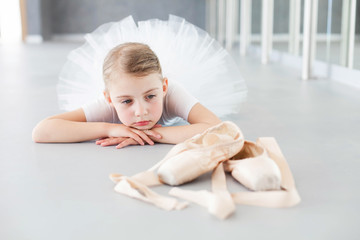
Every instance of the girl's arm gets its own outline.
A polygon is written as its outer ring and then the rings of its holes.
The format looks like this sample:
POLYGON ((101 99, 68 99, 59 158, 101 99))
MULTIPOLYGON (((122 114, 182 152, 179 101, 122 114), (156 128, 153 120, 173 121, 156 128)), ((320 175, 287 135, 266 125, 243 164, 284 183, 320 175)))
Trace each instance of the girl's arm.
MULTIPOLYGON (((189 125, 180 126, 162 127, 155 128, 156 133, 158 133, 163 137, 159 138, 155 138, 147 133, 152 130, 145 130, 144 132, 149 135, 152 140, 156 142, 162 143, 166 143, 175 144, 185 141, 187 139, 192 137, 197 134, 201 133, 210 127, 215 125, 221 122, 219 118, 209 110, 199 103, 198 103, 193 106, 188 116, 189 125)), ((116 138, 109 138, 97 142, 98 145, 104 146, 117 145, 116 149, 125 147, 129 145, 137 145, 138 143, 132 139, 116 138)))
POLYGON ((107 137, 124 137, 132 139, 139 144, 144 145, 144 140, 149 144, 154 144, 148 135, 158 136, 154 131, 150 131, 146 134, 139 130, 130 128, 120 124, 116 124, 100 122, 86 122, 86 117, 82 108, 73 111, 64 113, 47 118, 38 123, 38 124, 34 129, 32 135, 34 142, 79 142, 92 140, 107 137))
POLYGON ((166 143, 175 144, 185 141, 187 139, 192 137, 197 134, 201 133, 207 129, 221 122, 221 121, 216 115, 199 103, 198 103, 193 106, 188 116, 189 125, 180 126, 176 126, 156 128, 156 132, 157 132, 163 137, 160 139, 155 139, 151 137, 154 141, 162 143, 166 143))

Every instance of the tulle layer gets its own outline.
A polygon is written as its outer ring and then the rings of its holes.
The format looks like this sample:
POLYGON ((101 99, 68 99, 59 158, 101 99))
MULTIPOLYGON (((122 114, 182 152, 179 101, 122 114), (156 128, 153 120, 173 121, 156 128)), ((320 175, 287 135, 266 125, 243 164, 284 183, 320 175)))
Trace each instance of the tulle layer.
POLYGON ((187 22, 182 18, 170 15, 168 21, 163 21, 156 19, 141 21, 136 24, 131 16, 117 22, 113 22, 102 25, 93 32, 85 36, 86 41, 84 45, 74 50, 69 54, 68 59, 59 76, 58 95, 60 108, 64 110, 72 110, 94 100, 101 95, 104 88, 102 77, 102 67, 105 56, 111 49, 119 44, 127 42, 138 42, 148 44, 158 57, 163 71, 163 75, 171 81, 176 81, 181 84, 203 104, 220 117, 238 112, 240 104, 246 97, 246 85, 233 59, 221 45, 203 30, 187 22))

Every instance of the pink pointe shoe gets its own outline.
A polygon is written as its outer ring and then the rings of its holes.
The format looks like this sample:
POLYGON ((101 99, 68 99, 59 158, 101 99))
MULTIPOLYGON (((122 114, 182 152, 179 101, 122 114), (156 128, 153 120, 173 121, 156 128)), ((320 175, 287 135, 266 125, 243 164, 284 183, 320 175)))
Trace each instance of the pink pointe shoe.
POLYGON ((231 158, 243 148, 244 142, 244 137, 240 129, 233 122, 223 122, 210 128, 201 134, 199 134, 189 139, 182 143, 175 145, 165 157, 161 163, 157 173, 161 182, 171 185, 179 185, 193 180, 203 174, 211 171, 217 167, 221 163, 231 158))
POLYGON ((186 207, 188 203, 178 201, 177 199, 160 195, 153 191, 149 187, 163 184, 178 185, 188 182, 207 172, 214 170, 212 176, 212 190, 191 191, 178 188, 174 188, 168 193, 172 196, 195 203, 208 209, 210 213, 221 219, 227 219, 236 209, 235 204, 280 208, 296 206, 301 200, 296 188, 294 179, 288 164, 275 139, 271 137, 259 138, 256 143, 245 141, 240 129, 232 122, 223 122, 194 137, 174 146, 166 156, 152 168, 129 177, 119 174, 111 174, 110 178, 116 183, 115 191, 123 194, 152 204, 166 210, 180 210, 186 207), (225 171, 231 172, 232 176, 245 186, 253 191, 245 191, 230 193, 227 188, 225 171))
POLYGON ((267 151, 263 147, 258 144, 249 141, 245 141, 244 145, 240 152, 224 163, 225 171, 231 172, 232 176, 242 184, 249 189, 255 191, 280 190, 281 186, 281 173, 279 168, 275 162, 268 156, 267 151))

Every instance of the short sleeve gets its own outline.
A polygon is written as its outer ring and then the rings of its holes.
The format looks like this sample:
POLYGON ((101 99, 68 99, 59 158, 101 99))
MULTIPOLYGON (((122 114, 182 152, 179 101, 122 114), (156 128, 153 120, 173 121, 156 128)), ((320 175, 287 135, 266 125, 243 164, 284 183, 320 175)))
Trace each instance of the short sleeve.
POLYGON ((164 108, 162 117, 161 122, 166 125, 171 124, 176 121, 179 117, 187 122, 188 116, 192 108, 195 104, 199 102, 196 98, 192 95, 183 87, 179 83, 175 82, 170 82, 168 90, 164 103, 164 108))
POLYGON ((103 122, 116 123, 120 123, 119 119, 116 113, 115 108, 108 103, 104 97, 99 97, 96 101, 83 105, 82 108, 85 114, 87 122, 103 122))

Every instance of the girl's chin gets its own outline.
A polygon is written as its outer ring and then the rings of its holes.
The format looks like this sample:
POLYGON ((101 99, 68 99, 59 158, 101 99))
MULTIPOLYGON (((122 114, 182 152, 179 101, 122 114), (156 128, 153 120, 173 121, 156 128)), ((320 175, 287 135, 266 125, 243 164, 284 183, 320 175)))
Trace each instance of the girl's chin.
POLYGON ((153 128, 155 124, 147 124, 149 125, 141 126, 131 126, 134 128, 140 130, 149 130, 153 128))
POLYGON ((134 126, 136 127, 132 127, 137 129, 140 130, 149 130, 154 126, 148 127, 150 126, 142 127, 134 126))

